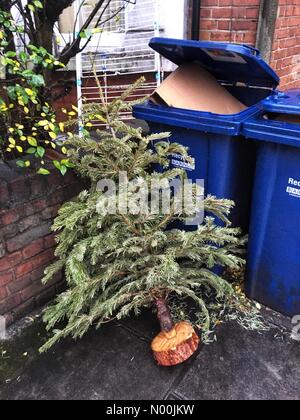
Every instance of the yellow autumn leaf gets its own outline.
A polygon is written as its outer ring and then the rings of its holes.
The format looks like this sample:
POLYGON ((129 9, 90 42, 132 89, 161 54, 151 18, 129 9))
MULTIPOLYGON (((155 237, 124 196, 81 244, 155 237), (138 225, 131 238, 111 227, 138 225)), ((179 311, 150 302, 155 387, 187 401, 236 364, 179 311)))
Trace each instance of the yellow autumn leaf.
POLYGON ((22 141, 26 141, 27 139, 27 137, 25 136, 21 136, 20 139, 22 141))
POLYGON ((20 146, 16 146, 17 151, 21 153, 23 153, 23 148, 20 146))
POLYGON ((33 96, 34 94, 33 90, 29 88, 25 88, 25 92, 28 94, 26 95, 33 96))
POLYGON ((52 132, 49 132, 49 136, 53 139, 56 139, 57 137, 56 133, 52 132))
POLYGON ((64 132, 65 128, 64 123, 60 122, 62 123, 59 123, 59 127, 62 132, 64 132))
POLYGON ((38 125, 42 127, 44 127, 48 125, 50 123, 46 120, 43 120, 39 121, 38 125))
POLYGON ((27 114, 29 114, 29 108, 28 107, 24 107, 24 112, 27 114))
POLYGON ((14 138, 10 137, 9 138, 9 143, 14 146, 15 146, 16 142, 14 138))
POLYGON ((37 142, 35 138, 30 136, 27 138, 27 140, 29 144, 30 145, 34 147, 35 147, 37 146, 37 142))

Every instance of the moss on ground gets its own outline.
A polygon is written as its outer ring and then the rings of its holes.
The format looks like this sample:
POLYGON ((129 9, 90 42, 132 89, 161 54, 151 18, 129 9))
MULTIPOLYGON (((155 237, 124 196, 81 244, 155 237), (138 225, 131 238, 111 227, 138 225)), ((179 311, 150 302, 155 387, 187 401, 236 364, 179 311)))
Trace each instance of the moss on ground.
POLYGON ((17 379, 28 365, 39 356, 39 347, 47 341, 48 334, 46 331, 45 326, 40 317, 37 317, 28 321, 28 324, 21 328, 20 332, 13 335, 12 337, 0 342, 0 384, 8 384, 13 380, 17 379))

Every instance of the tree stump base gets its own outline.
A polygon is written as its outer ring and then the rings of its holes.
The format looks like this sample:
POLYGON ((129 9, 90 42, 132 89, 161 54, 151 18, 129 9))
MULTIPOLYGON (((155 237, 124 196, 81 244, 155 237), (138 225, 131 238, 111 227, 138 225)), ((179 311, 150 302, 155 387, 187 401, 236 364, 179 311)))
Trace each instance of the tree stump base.
POLYGON ((197 350, 199 346, 200 340, 193 327, 187 322, 183 321, 175 325, 173 329, 169 332, 163 331, 152 341, 151 347, 155 358, 159 365, 164 366, 174 366, 182 363, 189 359, 197 350))

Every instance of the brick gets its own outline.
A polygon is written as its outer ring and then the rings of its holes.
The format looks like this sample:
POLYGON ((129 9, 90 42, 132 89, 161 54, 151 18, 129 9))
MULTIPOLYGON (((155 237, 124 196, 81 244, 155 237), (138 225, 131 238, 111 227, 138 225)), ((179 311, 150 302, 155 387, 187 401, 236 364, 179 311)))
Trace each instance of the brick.
POLYGON ((2 287, 0 289, 0 302, 6 298, 8 296, 6 288, 2 287))
POLYGON ((1 228, 1 233, 4 239, 6 240, 15 236, 18 232, 18 225, 16 224, 12 224, 1 228))
POLYGON ((218 29, 221 30, 229 30, 230 28, 231 22, 228 20, 219 20, 221 21, 217 21, 218 29))
POLYGON ((0 273, 0 287, 6 286, 8 284, 13 281, 14 277, 14 274, 12 270, 11 270, 4 272, 0 273))
POLYGON ((9 193, 7 183, 5 182, 0 181, 0 209, 8 207, 9 203, 9 193))
POLYGON ((4 258, 0 259, 0 275, 5 271, 10 269, 15 266, 19 263, 21 262, 23 257, 21 252, 15 252, 17 253, 7 254, 4 258))
POLYGON ((21 295, 19 294, 15 294, 17 295, 12 295, 0 302, 0 315, 4 315, 5 313, 9 312, 16 307, 21 304, 22 300, 21 299, 21 295))
POLYGON ((22 250, 22 252, 24 259, 28 259, 40 253, 44 250, 44 239, 42 238, 39 239, 33 242, 22 250))
POLYGON ((236 31, 240 31, 244 30, 251 31, 255 32, 257 25, 257 23, 249 20, 237 20, 232 22, 232 30, 236 31))
POLYGON ((45 290, 45 286, 40 282, 35 282, 27 287, 21 292, 22 300, 22 301, 26 301, 33 297, 38 296, 41 292, 45 290))
POLYGON ((14 320, 20 319, 22 317, 33 311, 36 307, 36 303, 34 298, 28 300, 14 308, 13 311, 13 316, 14 320))
POLYGON ((29 274, 21 278, 15 280, 8 285, 8 289, 11 294, 14 294, 20 291, 21 291, 31 284, 32 284, 32 278, 31 274, 29 274))
POLYGON ((3 258, 5 256, 6 252, 5 244, 2 242, 0 242, 0 258, 3 258))
POLYGON ((204 29, 212 30, 213 29, 217 29, 218 27, 218 22, 217 20, 207 19, 203 19, 201 23, 201 28, 204 29))
POLYGON ((47 181, 45 176, 34 176, 30 181, 31 196, 33 197, 40 196, 44 196, 45 192, 48 188, 47 187, 47 181))
POLYGON ((51 233, 53 234, 47 236, 47 237, 44 238, 44 247, 45 249, 52 248, 56 246, 56 235, 55 233, 51 233))
POLYGON ((30 188, 28 180, 24 177, 23 179, 19 177, 11 182, 10 181, 11 198, 13 201, 18 202, 22 202, 30 199, 30 188))
POLYGON ((230 18, 232 17, 232 8, 214 8, 216 9, 212 9, 212 19, 218 19, 223 18, 221 19, 230 18))
POLYGON ((18 229, 20 233, 22 233, 30 228, 38 226, 40 223, 40 218, 38 214, 34 214, 36 215, 32 215, 21 220, 18 224, 18 229))
POLYGON ((37 295, 35 299, 36 301, 37 306, 43 306, 51 301, 56 295, 57 294, 55 286, 51 286, 51 287, 43 291, 37 295))
POLYGON ((18 278, 24 276, 24 275, 33 271, 37 268, 38 268, 53 261, 54 257, 54 249, 50 249, 46 251, 21 264, 17 266, 15 270, 16 276, 18 278))
POLYGON ((20 219, 21 215, 21 212, 17 209, 12 209, 5 211, 1 216, 1 224, 4 225, 8 225, 12 224, 16 222, 20 219))
POLYGON ((7 249, 8 247, 9 252, 12 252, 20 249, 30 244, 37 239, 38 239, 47 235, 51 232, 51 223, 45 223, 42 225, 40 225, 26 231, 26 232, 18 234, 18 235, 12 238, 7 241, 7 249))
POLYGON ((63 178, 59 173, 49 177, 39 177, 35 175, 20 175, 20 171, 7 170, 3 173, 0 168, 2 178, 0 184, 0 314, 5 316, 10 324, 36 307, 47 302, 66 287, 62 272, 59 273, 44 286, 41 282, 45 268, 54 260, 55 236, 50 229, 53 219, 64 201, 71 199, 84 188, 84 183, 77 178, 71 171, 63 178))

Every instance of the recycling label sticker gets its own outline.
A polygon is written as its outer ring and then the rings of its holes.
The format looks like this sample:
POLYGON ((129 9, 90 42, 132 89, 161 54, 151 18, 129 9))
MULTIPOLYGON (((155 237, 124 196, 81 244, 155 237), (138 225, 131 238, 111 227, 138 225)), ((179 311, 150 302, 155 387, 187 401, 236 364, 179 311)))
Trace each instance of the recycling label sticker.
POLYGON ((289 178, 288 185, 286 191, 291 197, 299 198, 300 200, 300 180, 296 180, 293 178, 289 178))
POLYGON ((175 167, 177 167, 183 169, 187 171, 194 171, 196 168, 195 159, 192 159, 192 161, 187 161, 184 157, 179 154, 172 154, 171 157, 171 164, 175 167))

